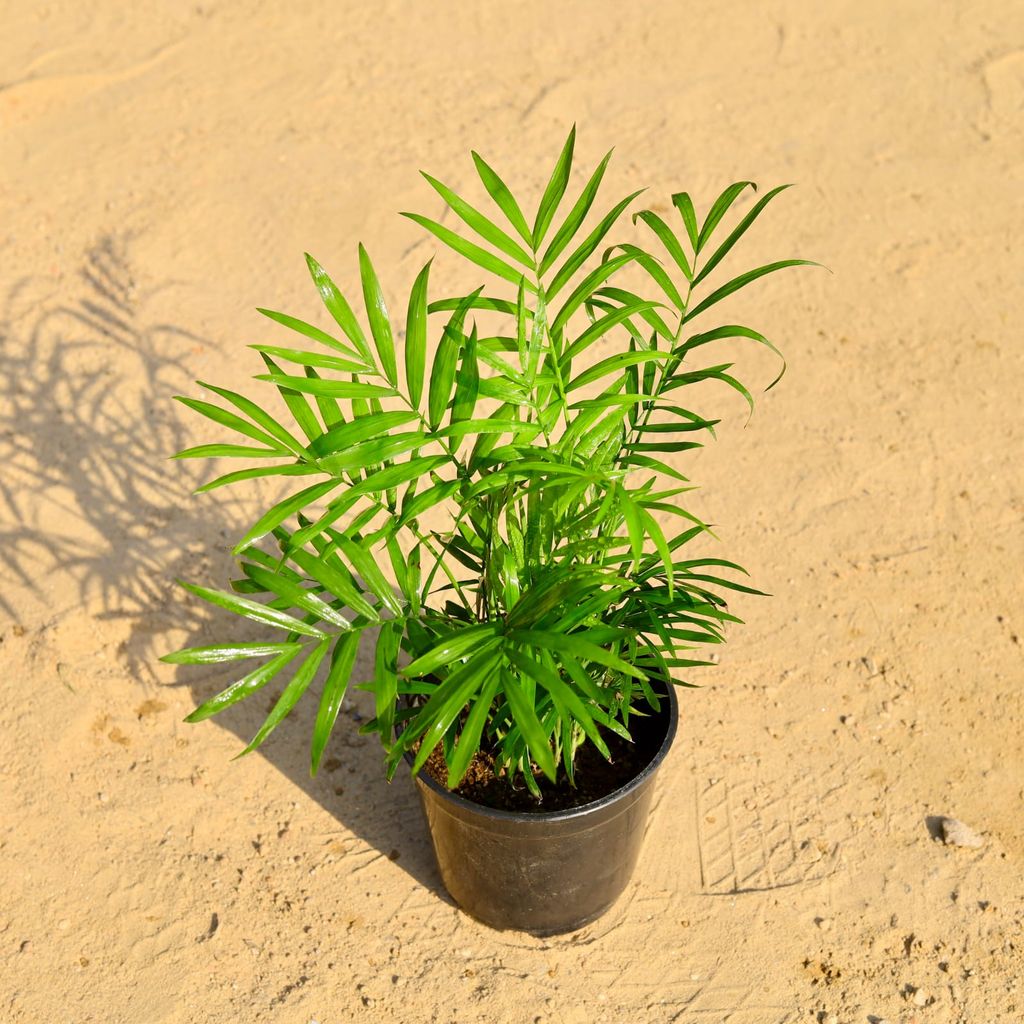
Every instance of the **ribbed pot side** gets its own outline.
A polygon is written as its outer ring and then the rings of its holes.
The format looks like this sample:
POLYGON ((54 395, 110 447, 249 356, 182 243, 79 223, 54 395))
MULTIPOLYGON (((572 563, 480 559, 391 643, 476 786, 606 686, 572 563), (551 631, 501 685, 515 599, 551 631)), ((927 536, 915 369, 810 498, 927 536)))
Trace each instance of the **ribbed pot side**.
MULTIPOLYGON (((667 686, 667 698, 650 724, 660 723, 662 739, 651 762, 632 781, 602 799, 570 810, 545 813, 520 813, 491 809, 452 794, 424 773, 417 775, 418 788, 444 886, 463 910, 492 928, 524 930, 541 936, 573 931, 596 919, 609 908, 626 887, 636 865, 645 831, 657 773, 675 737, 678 709, 673 685, 667 686)), ((649 744, 657 745, 658 729, 652 728, 649 744)))

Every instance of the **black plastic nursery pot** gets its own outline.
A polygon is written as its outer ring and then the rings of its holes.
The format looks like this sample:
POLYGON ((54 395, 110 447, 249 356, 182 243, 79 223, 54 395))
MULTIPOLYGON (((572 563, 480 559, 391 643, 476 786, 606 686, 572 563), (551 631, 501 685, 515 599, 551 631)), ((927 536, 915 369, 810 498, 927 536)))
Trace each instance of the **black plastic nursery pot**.
POLYGON ((569 810, 548 812, 515 812, 487 807, 451 793, 421 770, 416 780, 442 879, 452 897, 465 912, 496 930, 516 929, 543 936, 573 931, 595 920, 611 907, 630 880, 638 858, 646 828, 656 775, 675 737, 678 709, 674 686, 669 685, 659 712, 645 721, 644 747, 653 751, 651 760, 630 782, 602 798, 569 810))

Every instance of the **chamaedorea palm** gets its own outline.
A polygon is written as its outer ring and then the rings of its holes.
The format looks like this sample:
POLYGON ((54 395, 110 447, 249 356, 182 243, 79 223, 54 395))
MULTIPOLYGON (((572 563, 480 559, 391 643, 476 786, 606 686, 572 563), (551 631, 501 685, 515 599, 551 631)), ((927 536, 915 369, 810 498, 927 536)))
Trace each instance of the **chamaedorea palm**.
POLYGON ((177 457, 237 457, 259 463, 208 482, 201 491, 261 476, 310 477, 309 485, 270 508, 235 546, 243 574, 230 593, 184 584, 197 596, 280 631, 283 640, 193 648, 165 657, 170 662, 205 663, 261 658, 262 663, 188 716, 202 721, 265 686, 290 666, 297 666, 246 752, 258 747, 327 666, 312 741, 311 771, 316 772, 348 688, 364 631, 376 632, 373 676, 361 686, 374 694, 376 715, 365 728, 381 736, 389 778, 407 752, 416 772, 440 744, 454 787, 479 749, 490 751, 499 769, 537 791, 536 768, 554 781, 561 765, 572 784, 575 752, 584 741, 607 753, 602 729, 628 737, 630 715, 643 703, 657 706, 656 682, 702 662, 687 654, 694 647, 721 642, 729 614, 722 589, 755 592, 718 572, 741 568, 723 559, 682 557, 682 548, 709 527, 676 502, 689 483, 665 457, 696 447, 717 422, 679 404, 680 388, 717 379, 753 401, 728 364, 694 365, 706 345, 723 338, 748 338, 777 351, 758 331, 735 324, 692 330, 692 322, 737 290, 767 274, 809 261, 789 259, 756 268, 706 292, 700 287, 781 188, 763 196, 720 242, 710 245, 722 220, 750 181, 727 187, 700 222, 687 192, 672 196, 678 228, 650 209, 633 215, 651 231, 658 254, 608 236, 639 192, 623 198, 588 231, 584 228, 610 157, 605 157, 550 237, 571 174, 575 129, 567 140, 530 225, 508 187, 480 156, 472 155, 483 186, 509 225, 503 228, 438 181, 425 177, 477 241, 418 214, 406 214, 505 289, 429 301, 427 263, 411 288, 400 347, 369 255, 358 248, 367 331, 321 265, 307 256, 310 272, 341 337, 279 312, 261 311, 316 344, 305 349, 256 344, 268 371, 257 378, 275 385, 299 432, 287 428, 261 405, 229 390, 204 384, 224 405, 184 398, 180 401, 252 443, 202 445, 177 457), (427 358, 433 325, 442 324, 433 357, 427 358), (431 525, 441 511, 451 513, 442 529, 431 525))

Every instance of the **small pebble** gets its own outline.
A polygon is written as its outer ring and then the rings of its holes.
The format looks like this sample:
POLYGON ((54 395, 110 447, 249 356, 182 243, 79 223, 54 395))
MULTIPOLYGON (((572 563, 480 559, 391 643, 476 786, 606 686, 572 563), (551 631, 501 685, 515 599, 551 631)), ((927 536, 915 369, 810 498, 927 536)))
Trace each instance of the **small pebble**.
POLYGON ((817 918, 815 922, 820 930, 825 931, 829 931, 833 926, 833 921, 828 918, 817 918))
POLYGON ((940 823, 943 840, 946 845, 975 848, 982 846, 984 842, 983 838, 968 826, 955 818, 943 817, 940 823))
POLYGON ((913 996, 913 1002, 916 1007, 923 1007, 928 1005, 929 999, 928 993, 922 989, 918 989, 913 996))

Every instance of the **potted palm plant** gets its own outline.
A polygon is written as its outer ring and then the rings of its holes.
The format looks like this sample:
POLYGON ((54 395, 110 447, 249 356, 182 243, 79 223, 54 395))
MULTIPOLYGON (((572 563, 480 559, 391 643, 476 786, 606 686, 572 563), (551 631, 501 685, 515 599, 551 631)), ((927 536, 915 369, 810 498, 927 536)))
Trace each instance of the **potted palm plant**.
POLYGON ((267 642, 230 642, 178 651, 163 660, 183 664, 259 661, 187 718, 205 720, 290 673, 274 706, 243 754, 256 749, 310 688, 320 693, 311 746, 311 771, 316 774, 350 685, 372 692, 376 714, 363 728, 380 736, 389 780, 405 761, 417 779, 444 882, 462 908, 493 927, 552 933, 576 928, 605 911, 629 880, 642 838, 654 777, 675 734, 679 672, 708 663, 692 649, 722 642, 731 616, 722 591, 757 592, 732 578, 739 565, 714 557, 686 557, 686 547, 710 528, 678 502, 691 487, 672 456, 698 447, 719 422, 680 403, 684 387, 716 380, 753 400, 727 364, 699 359, 720 339, 745 338, 778 351, 761 333, 739 324, 692 326, 729 295, 768 274, 809 261, 789 259, 758 267, 708 289, 706 280, 783 186, 765 193, 727 233, 719 226, 750 181, 725 188, 701 221, 687 192, 672 195, 672 211, 635 211, 630 237, 612 236, 640 192, 626 196, 595 222, 590 216, 610 153, 565 210, 576 131, 572 129, 531 221, 498 174, 475 152, 472 160, 497 213, 487 216, 438 180, 424 176, 469 234, 416 214, 406 214, 493 283, 454 297, 430 298, 428 262, 411 285, 402 335, 390 316, 370 255, 358 247, 364 322, 318 262, 306 256, 312 278, 338 330, 329 332, 278 311, 260 311, 301 338, 296 344, 254 344, 292 425, 236 391, 201 383, 220 403, 184 397, 179 400, 243 440, 190 447, 177 458, 238 458, 247 467, 212 479, 201 491, 266 476, 295 477, 302 487, 265 511, 234 547, 242 571, 229 592, 183 583, 193 595, 267 627, 267 642), (357 650, 373 643, 373 678, 352 682, 357 650), (632 237, 642 231, 657 244, 651 252, 632 237))

